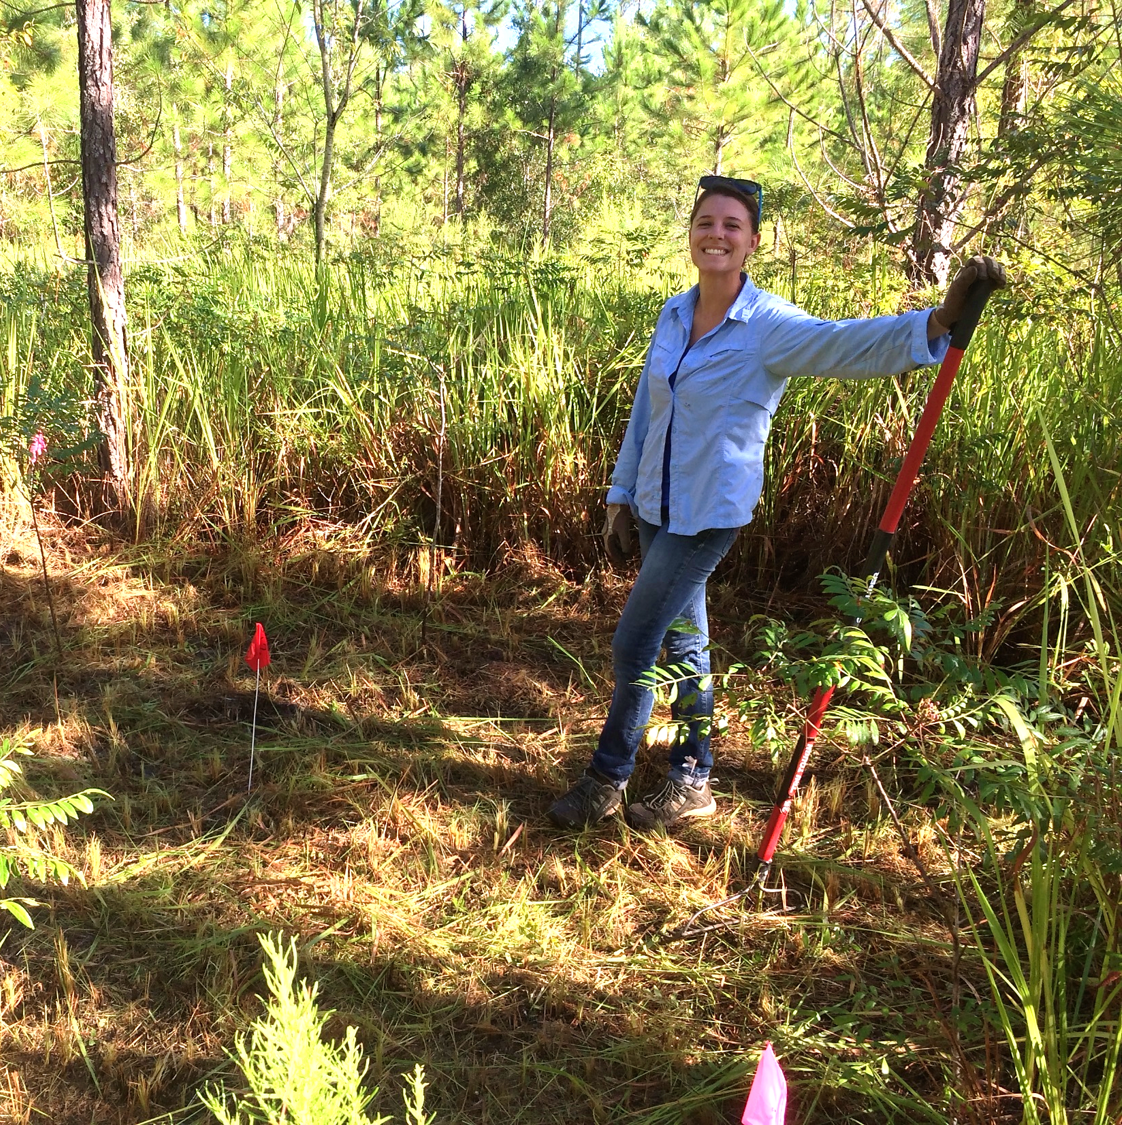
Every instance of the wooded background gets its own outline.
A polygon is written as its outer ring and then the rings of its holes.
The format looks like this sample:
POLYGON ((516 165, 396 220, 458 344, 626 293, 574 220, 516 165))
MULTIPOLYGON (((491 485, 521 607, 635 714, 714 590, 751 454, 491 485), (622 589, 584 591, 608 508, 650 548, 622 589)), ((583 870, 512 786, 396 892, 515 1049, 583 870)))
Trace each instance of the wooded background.
MULTIPOLYGON (((259 502, 353 519, 403 503, 414 538, 460 546, 470 538, 464 509, 509 510, 485 538, 484 556, 526 536, 572 564, 586 555, 586 521, 611 464, 639 350, 661 298, 688 283, 681 241, 698 174, 713 170, 757 177, 764 185, 763 247, 751 266, 758 281, 826 316, 864 315, 934 301, 956 262, 978 249, 1007 259, 1015 281, 999 312, 1007 350, 1035 335, 1018 368, 987 371, 1001 383, 1048 367, 1036 400, 1061 433, 1095 432, 1081 468, 1100 482, 1114 450, 1100 423, 1113 378, 1122 267, 1122 32, 1116 8, 1095 2, 805 3, 661 0, 657 3, 345 3, 119 4, 82 0, 74 8, 8 9, 0 88, 0 237, 9 261, 10 370, 27 362, 4 395, 15 449, 42 425, 42 400, 92 401, 102 495, 91 503, 134 529, 190 494, 222 494, 253 523, 259 502), (503 466, 500 500, 464 483, 514 444, 526 461, 503 466), (84 271, 92 326, 83 345, 65 295, 84 271), (510 408, 501 401, 512 384, 528 388, 558 376, 547 411, 531 395, 510 408), (143 378, 130 371, 130 330, 147 351, 143 378), (468 437, 451 432, 459 422, 491 418, 468 437), (482 410, 470 388, 499 385, 482 410), (262 489, 264 449, 279 467, 262 489), (550 479, 528 509, 529 483, 550 479)), ((807 411, 807 440, 819 464, 817 411, 807 411)), ((985 441, 1022 425, 997 413, 985 441)), ((230 512, 206 499, 199 509, 224 522, 230 512)), ((760 511, 784 507, 781 481, 760 511)), ((1016 497, 1012 526, 1024 528, 1024 496, 1016 497)), ((74 447, 79 435, 58 433, 53 444, 74 447)), ((1025 473, 1005 463, 1009 483, 1025 473)))
MULTIPOLYGON (((765 182, 769 220, 810 226, 820 238, 873 237, 900 249, 914 282, 944 281, 951 257, 978 239, 1051 253, 1094 285, 1118 263, 1122 96, 1118 12, 1094 0, 896 3, 885 0, 790 4, 741 0, 476 4, 236 0, 232 3, 115 4, 112 50, 122 233, 141 246, 155 234, 217 232, 232 226, 258 236, 312 241, 319 256, 343 251, 390 230, 439 228, 455 219, 483 222, 517 244, 570 245, 582 228, 621 214, 639 245, 688 204, 698 173, 714 170, 753 176, 765 182)), ((1 236, 21 246, 47 238, 61 254, 75 254, 80 229, 78 49, 93 34, 79 18, 87 4, 31 10, 8 4, 2 61, 1 236)))

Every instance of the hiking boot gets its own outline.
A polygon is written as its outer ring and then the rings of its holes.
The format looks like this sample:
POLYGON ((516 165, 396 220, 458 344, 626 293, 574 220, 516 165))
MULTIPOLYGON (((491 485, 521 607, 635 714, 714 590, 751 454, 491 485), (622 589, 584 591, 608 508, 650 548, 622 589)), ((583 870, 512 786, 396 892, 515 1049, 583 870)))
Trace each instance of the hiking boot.
POLYGON ((683 781, 668 778, 658 789, 646 795, 638 802, 626 807, 625 818, 632 827, 643 830, 648 830, 660 827, 667 829, 686 817, 703 817, 712 815, 716 810, 716 803, 707 780, 699 787, 683 781))
POLYGON ((555 826, 562 828, 578 828, 593 825, 605 819, 616 811, 621 806, 623 791, 608 779, 589 767, 568 792, 554 803, 548 811, 548 817, 555 826))

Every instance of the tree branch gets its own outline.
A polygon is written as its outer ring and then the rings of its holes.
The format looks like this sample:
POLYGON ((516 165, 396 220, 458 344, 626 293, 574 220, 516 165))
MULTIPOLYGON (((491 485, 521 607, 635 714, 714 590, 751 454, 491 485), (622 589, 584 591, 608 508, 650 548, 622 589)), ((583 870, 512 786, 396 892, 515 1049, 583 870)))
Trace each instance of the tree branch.
POLYGON ((45 161, 39 160, 32 164, 15 168, 0 168, 0 175, 13 175, 33 169, 37 170, 47 165, 51 166, 72 165, 80 165, 81 161, 77 159, 61 158, 56 158, 45 161))
POLYGON ((797 115, 816 127, 819 131, 827 133, 844 144, 849 145, 853 143, 843 135, 822 125, 811 116, 796 106, 787 98, 782 93, 767 74, 754 53, 749 46, 748 51, 760 74, 773 92, 791 112, 797 115))
POLYGON ((299 166, 275 126, 270 114, 255 96, 254 103, 257 108, 263 123, 268 130, 284 160, 289 164, 293 171, 301 188, 309 202, 315 203, 316 195, 310 189, 299 166))
POLYGON ((820 152, 824 161, 838 179, 856 192, 862 191, 868 185, 863 185, 849 177, 833 162, 828 153, 823 138, 820 137, 820 152))
POLYGON ((1073 4, 1076 0, 1064 0, 1057 7, 1044 14, 1031 26, 1023 31, 993 60, 975 78, 973 84, 976 88, 997 68, 1026 44, 1045 26, 1073 4))
POLYGON ((870 0, 862 0, 863 5, 874 24, 913 72, 920 78, 931 91, 936 90, 936 83, 923 67, 899 40, 896 35, 873 6, 870 0))
POLYGON ((848 229, 853 229, 855 224, 828 206, 810 182, 799 164, 793 143, 790 143, 789 149, 795 169, 807 190, 818 205, 822 210, 848 229))
MULTIPOLYGON (((868 113, 868 109, 864 90, 863 43, 855 46, 854 65, 855 86, 862 123, 862 147, 869 155, 867 173, 873 181, 878 203, 883 209, 884 185, 883 163, 874 136, 868 113)), ((854 4, 853 9, 854 22, 856 25, 856 8, 854 4)), ((869 0, 863 0, 867 7, 869 0)))

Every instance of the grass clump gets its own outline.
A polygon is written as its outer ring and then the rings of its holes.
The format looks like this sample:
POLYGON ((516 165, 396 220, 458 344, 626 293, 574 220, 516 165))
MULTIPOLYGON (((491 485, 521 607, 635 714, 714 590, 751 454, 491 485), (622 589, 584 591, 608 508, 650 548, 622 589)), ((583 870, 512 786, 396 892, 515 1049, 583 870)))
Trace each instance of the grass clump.
MULTIPOLYGON (((324 1031, 331 1013, 321 1011, 317 1004, 318 985, 296 984, 298 955, 294 938, 286 944, 275 934, 260 938, 265 957, 264 973, 269 994, 265 1015, 255 1021, 248 1035, 238 1033, 234 1054, 248 1085, 248 1092, 233 1094, 223 1088, 206 1090, 201 1099, 221 1125, 246 1125, 257 1122, 267 1125, 385 1125, 393 1119, 380 1115, 369 1117, 366 1112, 374 1095, 362 1088, 368 1067, 353 1026, 347 1028, 342 1044, 325 1041, 324 1031)), ((417 1065, 411 1075, 405 1099, 408 1125, 429 1125, 424 1110, 424 1070, 417 1065)))

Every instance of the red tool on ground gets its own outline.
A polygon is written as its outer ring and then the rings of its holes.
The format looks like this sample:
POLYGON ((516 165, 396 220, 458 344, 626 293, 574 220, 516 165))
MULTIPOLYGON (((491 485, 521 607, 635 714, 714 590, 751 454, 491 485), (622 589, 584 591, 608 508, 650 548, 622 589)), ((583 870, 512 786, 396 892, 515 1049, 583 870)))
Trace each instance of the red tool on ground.
MULTIPOLYGON (((951 331, 951 345, 941 365, 916 431, 898 475, 882 519, 872 541, 861 575, 867 579, 870 592, 875 585, 925 454, 967 347, 976 328, 992 288, 989 281, 977 281, 970 289, 962 315, 951 331)), ((833 686, 817 689, 809 708, 804 727, 776 796, 773 810, 757 855, 756 886, 764 885, 787 817, 813 748, 834 690, 833 686)))

